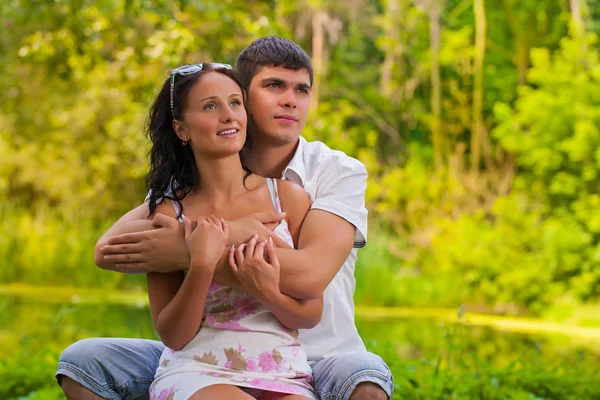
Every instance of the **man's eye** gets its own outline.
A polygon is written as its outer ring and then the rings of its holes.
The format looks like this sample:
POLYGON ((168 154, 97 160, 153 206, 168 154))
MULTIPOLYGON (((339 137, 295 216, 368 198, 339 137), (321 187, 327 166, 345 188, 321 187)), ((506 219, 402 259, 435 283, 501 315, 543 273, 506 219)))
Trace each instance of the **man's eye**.
POLYGON ((281 86, 280 84, 276 83, 271 83, 266 86, 268 87, 273 87, 277 88, 281 86))

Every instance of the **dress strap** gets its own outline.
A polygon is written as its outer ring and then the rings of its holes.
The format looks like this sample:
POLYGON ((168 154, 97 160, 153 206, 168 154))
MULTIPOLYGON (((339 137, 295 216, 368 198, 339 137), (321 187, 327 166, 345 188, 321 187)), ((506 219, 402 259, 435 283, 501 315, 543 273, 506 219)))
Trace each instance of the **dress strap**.
MULTIPOLYGON (((181 209, 179 203, 173 200, 170 200, 170 201, 174 208, 177 216, 179 216, 180 214, 181 209)), ((183 222, 182 216, 183 218, 183 213, 181 213, 181 215, 178 219, 179 222, 183 222)))
POLYGON ((282 212, 281 208, 278 191, 277 183, 276 179, 268 178, 266 178, 268 185, 269 190, 274 207, 277 212, 282 212))

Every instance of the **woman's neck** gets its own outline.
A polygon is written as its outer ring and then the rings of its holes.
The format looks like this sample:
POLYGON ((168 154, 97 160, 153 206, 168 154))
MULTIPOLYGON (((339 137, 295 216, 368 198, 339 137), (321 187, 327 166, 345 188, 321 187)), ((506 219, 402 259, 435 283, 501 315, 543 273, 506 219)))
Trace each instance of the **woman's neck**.
POLYGON ((196 158, 196 164, 199 173, 200 183, 198 190, 196 190, 195 195, 217 204, 220 202, 228 201, 243 193, 247 190, 244 185, 243 180, 245 174, 238 153, 228 157, 222 158, 205 159, 201 156, 196 158))

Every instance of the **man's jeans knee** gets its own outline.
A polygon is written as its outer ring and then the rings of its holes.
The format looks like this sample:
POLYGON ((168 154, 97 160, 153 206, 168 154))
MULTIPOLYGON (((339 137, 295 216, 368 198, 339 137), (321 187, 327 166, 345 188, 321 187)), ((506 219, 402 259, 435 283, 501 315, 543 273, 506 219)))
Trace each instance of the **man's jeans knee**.
POLYGON ((149 387, 153 380, 164 346, 161 342, 139 339, 92 338, 79 341, 70 346, 61 354, 56 375, 59 385, 61 376, 66 376, 103 398, 108 399, 130 399, 147 398, 149 387))
POLYGON ((391 372, 382 358, 375 354, 363 351, 345 353, 321 360, 312 365, 313 375, 315 382, 315 387, 316 391, 322 400, 345 400, 349 399, 358 384, 366 382, 374 383, 380 386, 387 394, 391 398, 393 394, 393 378, 391 372))

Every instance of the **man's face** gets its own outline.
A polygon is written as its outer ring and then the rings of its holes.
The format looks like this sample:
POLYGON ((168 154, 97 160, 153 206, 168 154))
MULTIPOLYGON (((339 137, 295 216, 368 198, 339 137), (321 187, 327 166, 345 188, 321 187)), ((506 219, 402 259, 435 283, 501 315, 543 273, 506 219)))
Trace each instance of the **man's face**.
POLYGON ((280 145, 296 142, 306 124, 310 103, 311 90, 309 73, 304 69, 296 71, 280 67, 263 67, 252 79, 249 89, 249 125, 253 134, 259 142, 280 145))

